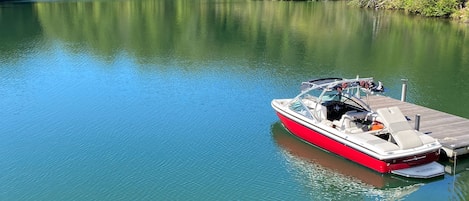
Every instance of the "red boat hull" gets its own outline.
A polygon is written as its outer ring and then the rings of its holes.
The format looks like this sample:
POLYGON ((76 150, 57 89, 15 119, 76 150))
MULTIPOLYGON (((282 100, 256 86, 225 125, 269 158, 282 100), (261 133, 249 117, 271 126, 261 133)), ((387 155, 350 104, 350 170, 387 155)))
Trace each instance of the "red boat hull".
POLYGON ((403 158, 398 158, 387 161, 380 160, 335 140, 324 135, 319 132, 305 126, 277 112, 277 114, 285 127, 292 133, 301 139, 312 144, 336 154, 374 170, 381 173, 389 173, 393 170, 403 169, 432 162, 438 160, 439 156, 439 152, 438 150, 420 155, 403 158))

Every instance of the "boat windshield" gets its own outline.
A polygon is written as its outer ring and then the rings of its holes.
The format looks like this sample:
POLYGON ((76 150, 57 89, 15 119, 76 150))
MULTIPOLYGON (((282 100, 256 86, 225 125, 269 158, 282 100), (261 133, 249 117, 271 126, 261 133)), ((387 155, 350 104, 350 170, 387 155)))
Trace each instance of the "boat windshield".
POLYGON ((353 95, 347 92, 339 92, 335 90, 327 90, 324 92, 321 90, 312 90, 308 93, 304 94, 304 96, 302 96, 302 99, 306 99, 313 100, 316 102, 318 102, 323 105, 328 102, 342 102, 340 103, 351 105, 355 107, 359 108, 364 111, 366 110, 370 110, 369 106, 361 100, 353 95), (317 99, 320 98, 320 100, 317 99))
POLYGON ((360 110, 366 111, 370 111, 371 110, 367 104, 365 103, 360 99, 352 95, 348 94, 343 94, 341 97, 341 101, 345 104, 347 104, 355 107, 360 108, 360 110))
POLYGON ((341 88, 340 85, 332 85, 313 87, 309 90, 305 90, 294 102, 298 105, 300 100, 302 108, 301 112, 296 108, 297 112, 301 113, 306 116, 321 121, 326 119, 331 121, 340 119, 342 115, 349 111, 364 112, 371 111, 370 107, 360 98, 360 85, 355 85, 353 86, 350 84, 345 87, 341 88), (310 108, 310 110, 306 110, 306 108, 310 108))

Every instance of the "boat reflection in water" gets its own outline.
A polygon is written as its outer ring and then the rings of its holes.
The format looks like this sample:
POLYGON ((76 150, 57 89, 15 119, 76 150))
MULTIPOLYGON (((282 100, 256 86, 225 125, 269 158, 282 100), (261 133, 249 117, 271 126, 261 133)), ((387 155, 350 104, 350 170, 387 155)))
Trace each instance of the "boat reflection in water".
POLYGON ((394 200, 402 198, 418 190, 424 183, 420 180, 405 178, 393 175, 385 174, 381 174, 335 155, 319 148, 306 143, 293 136, 278 122, 272 125, 272 131, 273 139, 277 144, 281 153, 286 161, 288 167, 292 168, 296 178, 303 184, 309 188, 308 190, 313 198, 338 200, 347 199, 365 199, 394 200))

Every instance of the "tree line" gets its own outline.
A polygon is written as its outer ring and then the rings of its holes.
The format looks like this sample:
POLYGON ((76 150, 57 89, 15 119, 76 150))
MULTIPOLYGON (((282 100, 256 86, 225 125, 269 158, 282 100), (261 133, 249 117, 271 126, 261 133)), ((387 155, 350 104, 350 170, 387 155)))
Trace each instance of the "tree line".
POLYGON ((367 8, 382 9, 386 9, 403 10, 410 13, 417 14, 429 17, 449 17, 462 22, 469 23, 469 5, 468 0, 350 0, 350 4, 356 6, 367 8))

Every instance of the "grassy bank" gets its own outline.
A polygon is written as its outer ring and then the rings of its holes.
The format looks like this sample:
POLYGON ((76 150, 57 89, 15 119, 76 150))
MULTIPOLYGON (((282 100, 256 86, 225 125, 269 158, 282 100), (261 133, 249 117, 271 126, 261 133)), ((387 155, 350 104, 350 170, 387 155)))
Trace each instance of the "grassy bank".
POLYGON ((469 3, 465 0, 351 0, 350 4, 355 6, 362 7, 378 9, 390 9, 403 10, 410 13, 421 15, 429 17, 448 17, 465 23, 469 23, 469 3))

